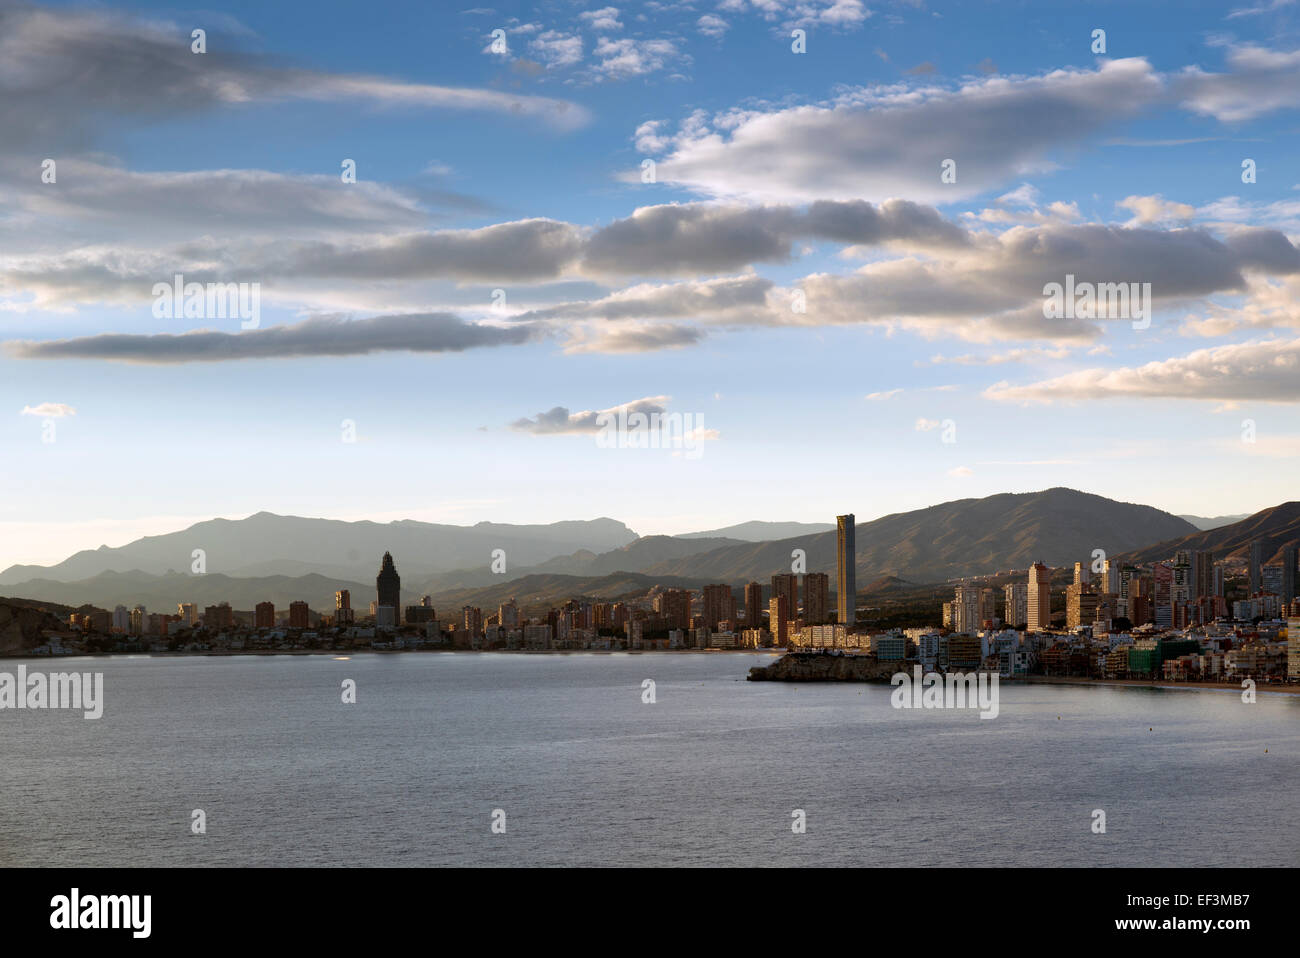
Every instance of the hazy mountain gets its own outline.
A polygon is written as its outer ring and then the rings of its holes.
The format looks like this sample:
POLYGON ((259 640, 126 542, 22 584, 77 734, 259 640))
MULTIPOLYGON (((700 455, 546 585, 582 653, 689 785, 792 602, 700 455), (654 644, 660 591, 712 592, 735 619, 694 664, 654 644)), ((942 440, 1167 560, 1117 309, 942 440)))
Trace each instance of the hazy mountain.
POLYGON ((356 522, 283 516, 262 512, 241 520, 213 519, 178 532, 142 538, 121 547, 82 551, 52 567, 13 566, 0 574, 0 586, 38 578, 67 582, 91 578, 105 572, 190 573, 193 549, 205 550, 207 572, 229 575, 322 575, 374 581, 384 551, 392 551, 401 574, 415 576, 488 565, 494 549, 505 549, 508 566, 524 567, 583 550, 600 553, 626 545, 638 537, 622 523, 608 518, 537 525, 510 525, 484 522, 467 527, 402 520, 390 523, 356 522))
POLYGON ((1259 512, 1235 523, 1225 526, 1155 543, 1135 550, 1121 557, 1128 561, 1144 563, 1162 561, 1171 557, 1179 550, 1208 550, 1213 552, 1216 561, 1230 558, 1247 561, 1250 542, 1257 539, 1262 541, 1263 563, 1281 562, 1283 548, 1300 546, 1300 501, 1290 501, 1259 512))
MULTIPOLYGON (((1001 494, 979 499, 959 500, 858 524, 856 534, 858 582, 889 575, 920 583, 1026 568, 1036 560, 1058 566, 1089 559, 1096 548, 1113 555, 1197 530, 1189 522, 1149 506, 1118 502, 1094 495, 1060 487, 1027 494, 1001 494)), ((835 573, 835 531, 788 538, 775 542, 725 547, 654 565, 645 573, 710 579, 736 584, 752 579, 767 582, 773 573, 790 570, 792 549, 805 549, 808 570, 835 573)))
MULTIPOLYGON (((253 578, 236 578, 220 574, 193 575, 174 573, 155 575, 136 570, 128 572, 105 572, 86 580, 64 582, 47 579, 35 579, 6 589, 34 602, 57 603, 73 606, 88 604, 112 610, 116 605, 143 605, 148 611, 175 614, 179 602, 193 602, 201 608, 227 600, 235 610, 253 610, 258 602, 272 601, 278 611, 287 610, 291 601, 305 600, 315 612, 333 611, 335 590, 348 589, 352 594, 354 608, 365 614, 376 594, 373 577, 368 584, 315 575, 299 577, 277 576, 253 578)), ((419 596, 409 598, 403 588, 404 604, 415 604, 419 596)))
POLYGON ((724 547, 742 544, 743 540, 731 538, 698 538, 659 536, 646 536, 619 548, 598 554, 586 550, 567 556, 554 558, 528 569, 528 573, 554 573, 589 576, 615 572, 639 572, 657 564, 724 547))
POLYGON ((674 537, 680 539, 696 539, 727 538, 749 542, 757 542, 778 540, 813 533, 818 533, 836 529, 834 523, 812 523, 751 521, 715 530, 682 534, 674 537))
POLYGON ((555 607, 572 598, 582 597, 593 599, 611 600, 642 595, 655 585, 665 588, 683 588, 697 591, 713 580, 642 575, 638 573, 620 572, 602 576, 588 577, 554 574, 537 574, 478 588, 464 589, 432 594, 440 618, 454 617, 465 604, 481 608, 485 616, 513 597, 521 609, 541 609, 555 607))
POLYGON ((1235 523, 1243 519, 1248 518, 1249 514, 1240 514, 1214 517, 1204 517, 1189 515, 1182 515, 1178 517, 1189 522, 1199 530, 1206 531, 1235 523))

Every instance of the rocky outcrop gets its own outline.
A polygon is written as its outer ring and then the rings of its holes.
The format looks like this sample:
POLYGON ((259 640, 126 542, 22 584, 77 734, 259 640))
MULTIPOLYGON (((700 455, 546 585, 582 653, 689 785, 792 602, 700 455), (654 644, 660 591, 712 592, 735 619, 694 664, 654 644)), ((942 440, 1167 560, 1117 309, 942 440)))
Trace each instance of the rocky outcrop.
POLYGON ((39 608, 10 600, 0 599, 0 654, 19 654, 42 643, 42 632, 47 629, 58 630, 64 625, 58 618, 39 608))
POLYGON ((798 682, 847 681, 888 683, 895 673, 906 670, 906 663, 899 661, 881 661, 870 655, 846 654, 835 651, 790 652, 769 666, 750 668, 748 681, 777 681, 798 682))

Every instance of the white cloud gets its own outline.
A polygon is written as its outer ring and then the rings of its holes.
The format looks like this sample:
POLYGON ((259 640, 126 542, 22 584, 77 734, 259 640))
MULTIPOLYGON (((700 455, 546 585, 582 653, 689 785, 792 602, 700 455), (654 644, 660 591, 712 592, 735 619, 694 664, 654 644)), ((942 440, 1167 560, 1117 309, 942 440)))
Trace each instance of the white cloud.
POLYGON ((558 435, 595 434, 601 432, 600 417, 604 415, 617 415, 622 412, 650 414, 667 412, 667 405, 671 400, 671 396, 661 395, 638 399, 602 410, 587 410, 572 412, 565 407, 557 406, 548 411, 539 413, 535 416, 518 419, 509 425, 511 429, 536 435, 558 435))
POLYGON ((712 14, 704 14, 697 20, 697 28, 701 34, 714 38, 721 38, 729 28, 727 21, 720 17, 712 14))
POLYGON ((581 62, 583 55, 583 41, 579 34, 567 34, 554 30, 547 30, 530 41, 529 50, 545 65, 552 68, 558 68, 572 65, 581 62))
POLYGON ((75 415, 77 410, 68 404, 44 402, 36 406, 24 406, 20 414, 46 418, 61 418, 75 415))
POLYGON ((643 75, 662 70, 675 61, 689 59, 682 54, 672 40, 664 39, 640 40, 626 37, 617 39, 602 36, 597 39, 594 55, 597 61, 592 68, 595 73, 606 78, 623 78, 643 75))
POLYGON ((611 5, 598 10, 581 12, 578 16, 580 20, 593 30, 599 32, 611 32, 623 29, 623 24, 618 20, 619 10, 611 5))
POLYGON ((989 399, 1019 402, 1043 402, 1119 398, 1174 399, 1229 402, 1254 401, 1291 403, 1300 402, 1300 339, 1257 341, 1202 349, 1181 357, 1111 370, 1095 368, 1017 387, 1005 381, 988 388, 983 395, 989 399))
POLYGON ((707 195, 741 197, 761 202, 803 202, 820 198, 881 200, 902 195, 921 202, 946 203, 977 195, 1035 170, 1050 169, 1054 153, 1138 113, 1161 97, 1162 82, 1145 59, 1109 60, 1095 70, 1060 70, 1038 77, 987 77, 971 80, 958 87, 894 85, 857 89, 824 104, 722 114, 711 119, 697 115, 674 136, 672 152, 658 163, 658 180, 707 195), (956 183, 941 183, 940 166, 946 158, 957 162, 956 183))
POLYGON ((1136 215, 1124 225, 1131 227, 1160 223, 1181 222, 1193 219, 1196 214, 1196 208, 1188 204, 1165 200, 1160 194, 1146 196, 1130 195, 1116 204, 1117 208, 1128 209, 1136 215))

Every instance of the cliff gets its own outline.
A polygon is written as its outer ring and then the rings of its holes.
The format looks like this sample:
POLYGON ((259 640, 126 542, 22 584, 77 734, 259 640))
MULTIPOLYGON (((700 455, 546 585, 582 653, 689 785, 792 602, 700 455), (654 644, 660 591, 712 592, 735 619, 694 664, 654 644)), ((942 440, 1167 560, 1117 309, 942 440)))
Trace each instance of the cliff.
POLYGON ((0 654, 17 654, 41 644, 43 629, 59 630, 64 624, 56 617, 43 609, 13 600, 0 599, 0 654))
POLYGON ((894 674, 907 668, 903 661, 881 661, 870 655, 852 654, 837 654, 833 652, 790 652, 768 666, 750 668, 748 681, 786 681, 793 682, 848 681, 888 683, 894 674))

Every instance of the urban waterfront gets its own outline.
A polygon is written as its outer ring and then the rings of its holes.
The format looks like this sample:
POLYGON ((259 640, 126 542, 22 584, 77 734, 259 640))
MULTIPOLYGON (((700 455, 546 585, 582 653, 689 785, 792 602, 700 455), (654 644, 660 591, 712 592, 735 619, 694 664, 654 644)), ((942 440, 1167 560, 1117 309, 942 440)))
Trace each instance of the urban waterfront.
POLYGON ((455 654, 82 658, 25 660, 31 668, 104 672, 104 715, 98 722, 53 711, 10 711, 0 762, 0 865, 825 865, 1284 866, 1300 860, 1294 773, 1300 753, 1300 699, 1261 692, 1253 705, 1227 691, 1004 684, 996 721, 962 710, 908 711, 891 708, 888 685, 746 683, 748 668, 774 661, 773 654, 509 654, 455 654), (344 704, 340 689, 349 678, 356 683, 356 704, 344 704), (791 832, 795 809, 807 813, 807 833, 791 832), (191 834, 195 809, 203 809, 207 834, 191 834), (1106 812, 1106 833, 1092 831, 1096 809, 1106 812), (505 812, 505 834, 491 830, 496 809, 505 812), (645 679, 654 681, 654 703, 645 703, 645 679))

